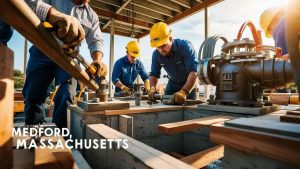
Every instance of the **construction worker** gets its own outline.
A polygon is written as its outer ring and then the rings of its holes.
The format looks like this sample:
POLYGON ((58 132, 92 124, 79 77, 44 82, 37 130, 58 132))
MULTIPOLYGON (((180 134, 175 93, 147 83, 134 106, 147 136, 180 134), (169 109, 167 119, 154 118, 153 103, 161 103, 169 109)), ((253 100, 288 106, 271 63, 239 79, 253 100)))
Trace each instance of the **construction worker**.
MULTIPOLYGON (((55 97, 54 102, 53 122, 60 128, 67 127, 67 106, 73 102, 76 86, 76 80, 51 60, 37 48, 34 46, 29 49, 30 55, 26 72, 26 79, 23 91, 25 106, 24 112, 25 114, 25 124, 30 125, 38 124, 44 122, 44 117, 45 109, 43 105, 49 93, 49 87, 54 78, 55 80, 55 86, 60 85, 55 97)), ((102 35, 99 26, 99 20, 97 15, 88 4, 89 0, 31 0, 26 0, 26 2, 42 21, 47 21, 55 28, 57 37, 63 42, 65 47, 69 48, 73 48, 80 44, 85 37, 93 61, 92 65, 101 65, 103 53, 102 51, 103 43, 102 35)))
POLYGON ((0 19, 0 42, 7 46, 7 43, 11 38, 13 34, 13 30, 10 26, 0 19))
POLYGON ((168 25, 162 22, 158 23, 154 24, 150 30, 150 39, 151 47, 155 47, 157 49, 153 52, 152 59, 151 69, 150 76, 150 83, 151 87, 150 91, 148 95, 149 101, 155 101, 154 96, 156 89, 157 82, 160 77, 161 73, 162 66, 166 71, 168 75, 169 79, 164 95, 173 95, 170 104, 183 104, 187 98, 191 99, 195 98, 195 90, 193 90, 197 79, 197 68, 196 53, 193 46, 189 41, 185 40, 177 39, 173 39, 171 35, 171 31, 168 26, 168 25))
POLYGON ((260 25, 264 32, 265 32, 265 36, 269 38, 273 37, 273 38, 275 42, 275 47, 280 47, 282 51, 283 58, 288 58, 288 54, 286 42, 285 31, 285 21, 286 23, 285 14, 285 9, 282 7, 270 7, 263 12, 260 17, 260 25))
POLYGON ((115 91, 115 93, 120 93, 120 91, 123 91, 125 96, 126 95, 130 94, 130 87, 133 87, 134 82, 139 74, 144 82, 145 92, 149 93, 150 87, 150 82, 145 68, 143 64, 138 58, 140 55, 140 46, 138 42, 136 41, 131 41, 127 44, 126 49, 126 56, 123 57, 119 59, 115 62, 112 74, 112 81, 115 86, 116 86, 115 91))

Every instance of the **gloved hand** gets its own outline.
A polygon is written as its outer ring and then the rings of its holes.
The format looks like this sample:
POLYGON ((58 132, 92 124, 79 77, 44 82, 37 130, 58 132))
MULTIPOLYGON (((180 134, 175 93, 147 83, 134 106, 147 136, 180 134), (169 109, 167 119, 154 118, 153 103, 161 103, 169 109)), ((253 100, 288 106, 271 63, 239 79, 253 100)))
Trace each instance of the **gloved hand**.
POLYGON ((150 89, 150 80, 148 79, 147 78, 144 82, 144 89, 146 93, 149 93, 150 89))
POLYGON ((156 92, 156 88, 155 87, 151 87, 149 92, 148 95, 148 100, 151 102, 155 102, 156 101, 154 97, 154 95, 156 92))
POLYGON ((106 65, 102 62, 97 61, 93 61, 91 64, 91 67, 92 65, 95 69, 96 67, 96 72, 95 76, 96 75, 101 78, 101 77, 105 77, 107 74, 107 69, 106 65))
POLYGON ((50 8, 49 13, 48 11, 47 19, 51 25, 58 28, 56 31, 56 36, 63 42, 65 47, 68 48, 76 47, 84 39, 85 35, 84 29, 82 27, 80 23, 75 17, 64 14, 60 12, 59 12, 53 8, 50 8))
POLYGON ((179 91, 174 94, 173 94, 170 104, 184 104, 184 101, 186 101, 186 98, 188 94, 185 90, 182 89, 179 91))
POLYGON ((119 88, 124 92, 125 97, 126 96, 130 95, 131 92, 129 88, 124 85, 119 88))

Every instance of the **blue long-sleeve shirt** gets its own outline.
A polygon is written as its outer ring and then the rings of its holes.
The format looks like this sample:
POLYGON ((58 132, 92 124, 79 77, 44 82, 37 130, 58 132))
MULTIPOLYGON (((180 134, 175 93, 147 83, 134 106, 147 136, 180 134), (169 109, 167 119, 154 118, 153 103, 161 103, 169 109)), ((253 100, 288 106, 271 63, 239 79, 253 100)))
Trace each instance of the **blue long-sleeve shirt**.
MULTIPOLYGON (((133 87, 134 82, 136 79, 138 74, 140 75, 143 81, 144 81, 147 79, 149 79, 149 77, 143 64, 140 60, 136 59, 136 62, 132 64, 128 61, 127 55, 117 60, 114 65, 112 75, 112 81, 114 84, 118 81, 119 81, 123 84, 128 87, 133 87)), ((114 91, 119 92, 120 90, 120 88, 116 87, 114 91)))
POLYGON ((185 40, 178 39, 174 39, 173 42, 171 50, 171 56, 164 56, 159 53, 157 49, 153 52, 150 76, 153 76, 160 79, 161 71, 162 66, 166 71, 169 77, 169 79, 176 83, 181 83, 179 84, 185 83, 188 77, 189 73, 193 71, 197 72, 197 67, 198 63, 196 60, 196 52, 193 46, 189 41, 185 40))
POLYGON ((280 47, 282 50, 282 55, 286 55, 288 52, 286 42, 285 30, 286 28, 285 24, 286 20, 285 18, 282 18, 278 25, 276 27, 272 34, 273 38, 275 42, 275 47, 280 47))
POLYGON ((0 42, 6 45, 7 45, 7 43, 11 38, 13 33, 13 29, 10 26, 0 19, 0 42))
POLYGON ((82 25, 85 32, 85 38, 89 49, 91 54, 96 51, 99 51, 103 53, 103 40, 101 31, 99 25, 99 19, 97 15, 88 4, 80 5, 76 5, 71 1, 73 0, 25 0, 26 2, 29 6, 36 14, 40 19, 41 21, 45 21, 47 16, 47 14, 50 8, 53 7, 60 12, 64 13, 65 14, 73 16, 78 19, 81 24, 82 25))

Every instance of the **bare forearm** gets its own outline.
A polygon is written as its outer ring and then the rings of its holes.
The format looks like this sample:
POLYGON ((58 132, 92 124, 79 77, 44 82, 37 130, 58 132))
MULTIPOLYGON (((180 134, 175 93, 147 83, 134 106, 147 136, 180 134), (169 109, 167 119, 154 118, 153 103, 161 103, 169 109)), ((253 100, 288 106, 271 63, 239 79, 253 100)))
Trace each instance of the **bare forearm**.
POLYGON ((150 76, 149 80, 150 78, 150 85, 151 87, 155 87, 155 89, 158 81, 158 79, 156 77, 152 76, 150 76))
POLYGON ((103 57, 103 55, 100 51, 96 51, 92 53, 92 57, 93 61, 101 62, 103 57))
POLYGON ((185 84, 182 89, 184 89, 186 91, 190 92, 193 88, 195 85, 197 78, 197 72, 190 72, 186 83, 185 84))

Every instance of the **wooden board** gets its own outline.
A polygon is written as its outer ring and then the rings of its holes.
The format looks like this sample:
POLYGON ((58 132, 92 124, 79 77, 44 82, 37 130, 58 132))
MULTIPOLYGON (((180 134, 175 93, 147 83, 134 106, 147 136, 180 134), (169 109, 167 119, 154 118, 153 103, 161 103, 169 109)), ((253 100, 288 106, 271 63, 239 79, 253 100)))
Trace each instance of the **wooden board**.
POLYGON ((198 109, 214 111, 219 112, 226 112, 239 114, 256 115, 261 115, 273 112, 279 110, 279 106, 268 106, 261 108, 244 107, 234 106, 215 105, 202 104, 200 104, 199 106, 198 104, 198 109))
POLYGON ((23 112, 24 112, 24 101, 14 101, 14 113, 23 112))
POLYGON ((238 129, 238 128, 222 126, 223 125, 211 125, 210 128, 210 140, 215 143, 222 144, 233 148, 242 151, 259 155, 265 156, 273 159, 282 161, 287 162, 291 164, 298 165, 300 166, 300 139, 292 137, 282 136, 276 134, 272 134, 261 132, 256 132, 252 130, 238 129))
POLYGON ((288 115, 295 115, 300 116, 300 111, 295 111, 289 110, 285 113, 288 115))
POLYGON ((171 156, 176 158, 179 159, 183 158, 184 156, 180 154, 175 152, 172 152, 168 154, 171 155, 171 156))
POLYGON ((34 165, 34 151, 27 149, 14 149, 13 152, 13 169, 32 169, 34 165))
POLYGON ((0 131, 0 168, 11 168, 12 166, 13 157, 12 152, 12 141, 11 132, 13 125, 13 92, 14 88, 13 75, 13 52, 1 43, 0 44, 0 126, 1 124, 0 131))
POLYGON ((195 119, 191 120, 175 122, 174 123, 160 124, 159 126, 159 130, 164 133, 167 134, 174 134, 176 133, 188 131, 194 129, 200 128, 204 126, 208 126, 212 124, 223 122, 225 121, 234 119, 234 117, 230 116, 222 116, 216 115, 218 116, 213 116, 195 119))
MULTIPOLYGON (((113 139, 128 139, 128 148, 124 149, 122 148, 118 150, 114 150, 106 149, 106 155, 112 155, 114 158, 107 156, 105 162, 110 164, 111 162, 119 164, 121 163, 129 168, 136 167, 138 165, 142 165, 141 168, 152 168, 175 169, 194 169, 191 165, 186 164, 181 161, 174 158, 169 155, 155 149, 149 146, 123 134, 105 125, 101 124, 94 124, 88 125, 87 134, 87 138, 94 139, 98 138, 113 139), (95 137, 89 137, 93 135, 95 137)), ((94 168, 98 166, 96 166, 90 166, 94 168)), ((86 151, 86 154, 90 152, 86 151)))
POLYGON ((14 92, 14 101, 24 101, 24 97, 21 91, 18 91, 14 92))
POLYGON ((86 111, 94 111, 111 110, 116 110, 129 109, 130 105, 130 103, 124 102, 103 102, 95 103, 88 101, 79 101, 78 100, 77 105, 86 111))
POLYGON ((280 116, 280 121, 283 122, 293 123, 300 124, 300 116, 298 115, 284 115, 280 116))
POLYGON ((209 149, 202 151, 180 159, 182 161, 196 168, 202 168, 206 166, 214 161, 215 161, 223 157, 224 155, 224 145, 220 145, 213 147, 209 149))
POLYGON ((225 126, 241 128, 242 129, 246 129, 261 132, 265 132, 269 133, 278 134, 285 136, 295 137, 300 138, 300 125, 289 123, 283 123, 278 121, 270 120, 255 118, 240 118, 231 121, 225 122, 225 126))

